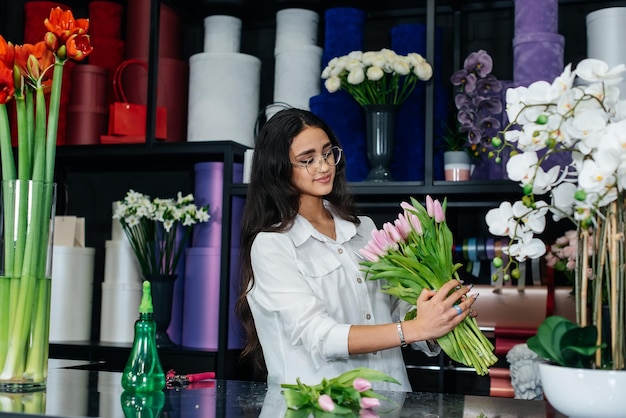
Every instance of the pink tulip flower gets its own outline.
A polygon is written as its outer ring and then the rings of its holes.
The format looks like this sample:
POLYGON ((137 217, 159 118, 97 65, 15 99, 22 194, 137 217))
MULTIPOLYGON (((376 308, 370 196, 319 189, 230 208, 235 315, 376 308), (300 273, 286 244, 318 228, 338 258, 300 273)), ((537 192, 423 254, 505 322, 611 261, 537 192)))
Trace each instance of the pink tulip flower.
POLYGON ((414 206, 409 203, 405 201, 404 201, 399 205, 406 211, 415 212, 419 212, 418 211, 414 206))
POLYGON ((411 225, 408 220, 404 215, 405 214, 399 214, 397 219, 395 220, 394 224, 396 228, 402 237, 403 241, 407 239, 411 231, 411 225))
POLYGON ((388 222, 386 222, 383 226, 383 230, 389 235, 390 239, 397 243, 399 243, 403 242, 403 238, 399 231, 398 230, 392 223, 388 222))
POLYGON ((434 218, 436 223, 441 223, 445 221, 445 215, 440 202, 438 201, 440 200, 435 200, 433 204, 434 218))
POLYGON ((376 398, 364 397, 360 399, 360 407, 364 409, 371 409, 380 406, 380 400, 376 398))
POLYGON ((318 402, 321 409, 328 412, 332 412, 335 408, 335 404, 331 397, 326 394, 324 394, 319 397, 318 402))
POLYGON ((376 254, 367 246, 367 247, 360 249, 359 252, 363 257, 369 261, 374 262, 380 261, 379 260, 379 256, 376 254))
POLYGON ((366 379, 362 378, 356 378, 353 382, 353 387, 359 392, 363 392, 368 390, 372 388, 372 386, 370 382, 366 379))
POLYGON ((419 219, 415 214, 407 212, 406 215, 409 222, 412 228, 418 235, 422 235, 423 231, 420 220, 419 219))
POLYGON ((373 240, 377 247, 384 251, 379 255, 384 255, 390 250, 394 250, 394 251, 398 249, 398 244, 391 239, 387 233, 383 230, 376 230, 372 232, 373 240))
POLYGON ((434 215, 434 205, 433 200, 430 195, 427 195, 426 198, 426 207, 428 215, 432 218, 434 215))
POLYGON ((359 414, 359 418, 379 418, 379 415, 375 412, 369 409, 362 409, 359 414))

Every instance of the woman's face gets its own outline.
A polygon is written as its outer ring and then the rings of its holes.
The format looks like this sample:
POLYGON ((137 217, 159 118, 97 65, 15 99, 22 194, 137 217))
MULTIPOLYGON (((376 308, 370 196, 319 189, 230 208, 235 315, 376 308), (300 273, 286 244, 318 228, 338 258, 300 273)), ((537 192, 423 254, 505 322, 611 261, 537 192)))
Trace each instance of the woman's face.
POLYGON ((289 153, 289 157, 293 167, 292 182, 295 187, 299 189, 302 194, 317 197, 322 197, 327 195, 332 191, 336 168, 331 157, 326 161, 322 156, 327 154, 333 146, 328 136, 322 129, 315 127, 307 127, 295 137, 292 142, 289 153))

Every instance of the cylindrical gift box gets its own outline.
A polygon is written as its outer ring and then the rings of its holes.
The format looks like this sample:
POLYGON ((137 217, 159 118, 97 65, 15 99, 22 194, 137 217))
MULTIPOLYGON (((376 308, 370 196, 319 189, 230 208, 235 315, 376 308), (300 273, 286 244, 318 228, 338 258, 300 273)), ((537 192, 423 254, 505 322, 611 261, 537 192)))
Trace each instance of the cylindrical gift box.
POLYGON ((542 80, 551 82, 562 73, 563 69, 564 51, 564 36, 552 33, 532 33, 515 37, 513 41, 514 63, 514 82, 526 87, 536 81, 542 80))
POLYGON ((107 108, 103 106, 99 107, 79 106, 68 106, 68 122, 72 128, 67 133, 66 143, 70 145, 96 145, 100 143, 100 137, 107 133, 108 121, 108 113, 107 108))
POLYGON ((58 246, 53 246, 52 282, 50 316, 50 332, 49 337, 50 341, 86 341, 90 340, 92 306, 94 262, 95 248, 89 248, 58 246))
POLYGON ((515 37, 526 34, 539 32, 554 33, 558 33, 558 0, 515 0, 514 16, 514 33, 515 37))
POLYGON ((208 16, 204 20, 204 52, 238 53, 240 49, 241 33, 242 21, 238 17, 223 15, 208 16))
MULTIPOLYGON (((126 12, 126 43, 125 58, 137 58, 149 56, 149 46, 151 26, 150 17, 151 0, 128 0, 126 12)), ((159 57, 163 58, 180 59, 182 26, 181 19, 171 7, 161 2, 160 7, 159 38, 159 57)))
POLYGON ((209 210, 210 218, 208 222, 201 223, 194 225, 192 232, 192 245, 195 247, 202 247, 221 248, 222 210, 223 178, 224 162, 206 162, 194 164, 195 176, 194 195, 197 206, 204 206, 209 205, 209 210))
POLYGON ((190 57, 189 111, 187 137, 188 141, 198 141, 231 140, 250 147, 254 147, 254 128, 259 110, 260 75, 261 61, 253 56, 237 53, 200 53, 190 57))
MULTIPOLYGON (((623 46, 623 40, 626 39, 626 7, 612 7, 598 10, 590 13, 586 16, 587 32, 587 56, 605 61, 611 67, 621 64, 626 64, 626 50, 623 46)), ((624 80, 617 85, 620 89, 620 99, 626 99, 626 80, 624 80)))
POLYGON ((89 2, 89 36, 94 37, 121 39, 122 33, 122 25, 123 7, 119 2, 94 0, 89 2))
MULTIPOLYGON (((309 98, 320 93, 321 77, 321 62, 322 48, 314 45, 309 45, 290 49, 276 50, 275 55, 274 101, 286 103, 294 107, 302 109, 309 110, 309 98)), ((276 112, 280 108, 275 108, 276 112)))
POLYGON ((139 283, 141 275, 139 264, 128 240, 125 239, 117 241, 107 240, 105 244, 105 255, 104 278, 104 282, 109 283, 139 283))
POLYGON ((102 289, 100 340, 104 342, 127 343, 132 343, 134 338, 134 324, 138 317, 138 310, 141 298, 142 288, 141 284, 138 280, 136 283, 130 283, 102 282, 102 289))
POLYGON ((348 54, 349 52, 362 49, 363 41, 363 33, 365 18, 365 12, 360 9, 344 7, 326 9, 325 16, 325 26, 324 49, 322 60, 322 67, 325 67, 332 58, 348 54))
POLYGON ((275 46, 276 50, 292 49, 307 45, 316 45, 317 43, 319 16, 315 11, 304 9, 292 8, 280 10, 276 13, 276 37, 275 46))
MULTIPOLYGON (((220 302, 220 249, 210 248, 192 248, 188 249, 186 255, 185 293, 182 345, 186 347, 217 350, 218 340, 220 302)), ((231 248, 231 269, 229 293, 228 349, 237 349, 243 347, 244 334, 241 324, 233 313, 239 289, 239 251, 231 248)))
POLYGON ((106 68, 94 65, 80 64, 73 69, 71 76, 71 82, 73 87, 70 93, 70 106, 84 106, 94 108, 105 107, 107 104, 107 72, 106 68))
MULTIPOLYGON (((167 135, 166 142, 180 142, 186 140, 189 66, 186 61, 164 58, 159 58, 157 90, 156 94, 157 106, 165 107, 167 112, 167 135)), ((130 65, 123 71, 122 78, 123 91, 129 103, 136 103, 147 104, 148 71, 140 65, 130 65)), ((148 57, 144 57, 140 60, 148 63, 148 57)))

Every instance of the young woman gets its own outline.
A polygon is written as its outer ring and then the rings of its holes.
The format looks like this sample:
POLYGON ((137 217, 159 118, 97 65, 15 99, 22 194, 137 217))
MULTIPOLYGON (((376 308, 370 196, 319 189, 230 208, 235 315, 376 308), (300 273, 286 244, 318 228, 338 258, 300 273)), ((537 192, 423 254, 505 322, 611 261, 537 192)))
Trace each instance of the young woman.
POLYGON ((267 384, 294 383, 299 376, 303 383, 315 384, 357 367, 373 368, 396 378, 402 385, 377 386, 378 388, 411 391, 400 347, 408 343, 430 355, 437 355, 441 349, 432 341, 450 331, 468 315, 476 297, 465 297, 470 288, 454 280, 448 282, 437 292, 425 290, 416 301, 418 314, 415 320, 399 322, 412 306, 380 291, 380 281, 365 280, 360 264, 358 250, 366 245, 376 227, 370 218, 357 216, 345 177, 345 162, 339 142, 327 125, 312 113, 297 108, 277 112, 261 129, 256 142, 242 226, 242 253, 243 287, 237 306, 248 336, 243 356, 261 355, 267 369, 267 384), (455 303, 460 299, 464 300, 456 308, 455 303))

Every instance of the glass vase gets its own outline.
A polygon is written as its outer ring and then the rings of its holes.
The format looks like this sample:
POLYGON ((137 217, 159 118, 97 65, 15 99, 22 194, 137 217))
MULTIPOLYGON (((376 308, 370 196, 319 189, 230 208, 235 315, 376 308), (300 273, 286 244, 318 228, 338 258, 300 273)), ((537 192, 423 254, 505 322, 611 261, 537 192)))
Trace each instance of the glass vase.
POLYGON ((41 390, 45 388, 47 378, 50 310, 52 239, 56 197, 54 184, 28 180, 4 180, 0 191, 1 217, 0 245, 1 249, 0 270, 0 391, 11 392, 24 392, 41 390))
POLYGON ((395 134, 397 105, 389 104, 373 104, 363 106, 365 111, 366 129, 365 133, 366 139, 366 148, 370 171, 365 181, 389 181, 393 180, 389 166, 392 160, 395 143, 395 134))

